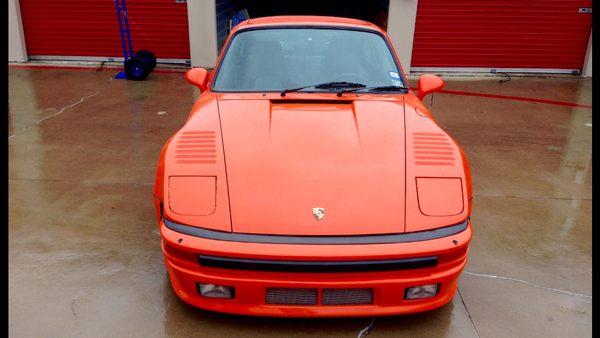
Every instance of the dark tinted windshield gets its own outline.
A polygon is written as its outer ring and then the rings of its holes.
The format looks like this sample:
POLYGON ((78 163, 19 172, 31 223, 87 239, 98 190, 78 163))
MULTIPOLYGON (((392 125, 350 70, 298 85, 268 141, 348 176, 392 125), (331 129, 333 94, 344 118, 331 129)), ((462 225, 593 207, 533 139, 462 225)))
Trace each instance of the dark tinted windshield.
POLYGON ((337 29, 279 28, 243 31, 234 36, 226 53, 214 81, 213 90, 218 91, 275 91, 325 82, 340 81, 359 83, 369 86, 404 86, 391 53, 383 38, 378 34, 364 31, 337 29))

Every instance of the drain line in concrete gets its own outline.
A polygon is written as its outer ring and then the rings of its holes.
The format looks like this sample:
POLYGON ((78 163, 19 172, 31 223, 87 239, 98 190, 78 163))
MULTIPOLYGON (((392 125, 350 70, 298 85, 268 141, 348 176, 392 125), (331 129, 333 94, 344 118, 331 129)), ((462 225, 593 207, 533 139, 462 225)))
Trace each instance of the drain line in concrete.
POLYGON ((474 322, 470 312, 464 300, 460 291, 460 288, 457 287, 457 290, 462 303, 464 307, 466 312, 475 332, 476 336, 479 338, 480 336, 478 332, 477 328, 474 322))
POLYGON ((499 279, 508 280, 517 282, 531 286, 539 288, 564 294, 588 299, 592 299, 592 296, 572 292, 553 288, 547 287, 530 282, 523 280, 515 278, 503 276, 483 274, 465 271, 464 274, 481 277, 499 279))
POLYGON ((359 332, 357 336, 357 338, 363 338, 369 335, 373 328, 375 323, 375 317, 373 317, 368 325, 360 331, 359 332))
MULTIPOLYGON (((107 82, 99 89, 93 93, 87 95, 82 97, 76 102, 66 106, 62 107, 59 111, 55 113, 40 119, 31 124, 8 136, 8 139, 10 139, 22 132, 35 125, 37 125, 48 119, 55 117, 61 114, 66 110, 82 103, 87 99, 93 97, 97 95, 101 92, 110 84, 113 79, 112 75, 107 82)), ((49 108, 45 110, 50 110, 49 108)))

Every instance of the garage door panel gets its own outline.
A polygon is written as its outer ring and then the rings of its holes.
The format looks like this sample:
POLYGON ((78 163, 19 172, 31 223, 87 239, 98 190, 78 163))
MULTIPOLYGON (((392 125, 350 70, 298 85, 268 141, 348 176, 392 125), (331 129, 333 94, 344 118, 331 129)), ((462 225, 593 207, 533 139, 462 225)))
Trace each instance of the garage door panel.
MULTIPOLYGON (((20 6, 27 51, 30 56, 49 56, 118 57, 122 56, 121 42, 114 0, 87 0, 83 1, 67 0, 44 1, 40 0, 20 0, 20 6)), ((135 49, 148 49, 153 51, 159 59, 190 59, 187 11, 187 5, 170 0, 126 0, 132 41, 135 49)))
MULTIPOLYGON (((534 23, 522 24, 518 26, 513 26, 507 23, 502 23, 502 30, 525 34, 540 33, 545 33, 550 34, 549 29, 558 29, 558 34, 568 32, 585 32, 587 27, 577 27, 578 22, 574 22, 564 23, 534 23)), ((445 25, 437 24, 430 27, 426 26, 420 27, 421 29, 418 34, 428 33, 444 34, 449 35, 454 32, 470 32, 474 34, 497 33, 498 31, 498 27, 490 27, 490 22, 470 23, 469 27, 457 27, 456 24, 449 24, 445 25), (440 32, 441 28, 445 31, 440 32), (475 31, 471 31, 474 29, 478 29, 475 31)))
POLYGON ((460 0, 453 1, 437 0, 419 0, 416 19, 412 61, 411 67, 510 68, 544 68, 578 70, 582 68, 590 35, 592 16, 587 13, 579 13, 579 8, 592 7, 591 0, 574 0, 570 1, 548 0, 523 1, 519 0, 492 1, 460 0))

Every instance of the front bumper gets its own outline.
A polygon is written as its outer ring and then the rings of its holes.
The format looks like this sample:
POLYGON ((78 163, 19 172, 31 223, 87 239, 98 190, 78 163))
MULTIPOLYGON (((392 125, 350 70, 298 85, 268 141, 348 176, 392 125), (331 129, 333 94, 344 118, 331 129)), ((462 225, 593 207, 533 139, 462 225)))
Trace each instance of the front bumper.
POLYGON ((434 309, 445 304, 451 300, 456 290, 458 278, 467 261, 468 246, 472 234, 470 222, 464 231, 450 236, 423 241, 399 243, 339 245, 273 244, 223 241, 187 235, 170 229, 162 221, 160 226, 163 254, 174 292, 184 301, 194 306, 213 311, 248 315, 296 317, 374 316, 415 313, 434 309), (200 255, 287 262, 318 262, 389 260, 407 259, 434 256, 439 258, 434 266, 394 270, 324 272, 276 271, 256 271, 226 267, 201 266, 198 259, 200 255), (318 289, 320 300, 323 289, 373 289, 373 300, 371 304, 355 305, 322 305, 320 301, 315 305, 291 305, 267 304, 265 297, 268 288, 318 289), (231 299, 204 298, 197 293, 197 282, 235 287, 235 297, 231 299), (404 300, 405 288, 423 284, 440 284, 437 295, 428 299, 404 300))

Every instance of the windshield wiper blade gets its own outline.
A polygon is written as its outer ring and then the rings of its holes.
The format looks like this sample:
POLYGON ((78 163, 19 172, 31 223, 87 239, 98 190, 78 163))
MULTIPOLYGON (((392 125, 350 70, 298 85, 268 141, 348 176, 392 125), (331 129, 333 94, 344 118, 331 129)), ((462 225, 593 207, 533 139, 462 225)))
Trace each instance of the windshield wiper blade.
POLYGON ((408 88, 401 86, 396 86, 393 85, 389 86, 379 86, 364 88, 370 91, 379 91, 377 90, 386 91, 408 91, 408 88))
POLYGON ((313 87, 317 89, 343 88, 361 89, 366 87, 366 85, 358 83, 348 82, 343 81, 341 82, 327 82, 316 84, 299 87, 295 88, 281 90, 280 95, 285 97, 286 93, 298 91, 304 89, 313 87))
POLYGON ((408 88, 402 86, 398 86, 390 85, 388 86, 380 86, 366 87, 347 89, 341 90, 338 94, 338 96, 340 96, 344 93, 352 92, 360 90, 379 91, 398 91, 407 92, 408 88))

